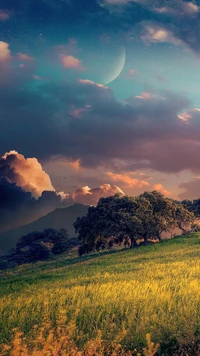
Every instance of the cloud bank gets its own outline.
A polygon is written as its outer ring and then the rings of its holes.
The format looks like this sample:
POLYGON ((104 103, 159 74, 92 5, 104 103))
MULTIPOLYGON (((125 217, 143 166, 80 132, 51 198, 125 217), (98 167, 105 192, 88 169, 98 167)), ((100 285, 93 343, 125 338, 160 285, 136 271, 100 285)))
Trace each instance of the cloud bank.
POLYGON ((89 188, 88 186, 75 190, 72 195, 62 192, 56 192, 54 187, 52 185, 49 175, 43 170, 41 165, 36 158, 27 158, 15 151, 10 151, 3 155, 0 161, 0 232, 22 225, 29 223, 50 212, 57 208, 62 208, 77 203, 81 203, 85 205, 96 205, 100 197, 105 197, 119 193, 124 194, 121 189, 114 185, 105 184, 97 188, 89 188))

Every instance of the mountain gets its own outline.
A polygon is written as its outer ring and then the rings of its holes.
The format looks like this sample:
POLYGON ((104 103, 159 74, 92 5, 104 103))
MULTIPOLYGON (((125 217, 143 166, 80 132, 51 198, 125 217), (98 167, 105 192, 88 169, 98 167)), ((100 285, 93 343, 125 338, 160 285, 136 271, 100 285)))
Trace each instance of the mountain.
POLYGON ((34 231, 41 231, 47 228, 52 228, 56 229, 65 228, 68 230, 70 238, 75 236, 75 231, 73 225, 77 218, 77 217, 81 217, 86 215, 89 207, 81 204, 76 204, 66 208, 61 208, 57 209, 33 222, 23 226, 4 232, 0 234, 0 255, 7 253, 11 248, 15 247, 16 244, 20 237, 34 231))

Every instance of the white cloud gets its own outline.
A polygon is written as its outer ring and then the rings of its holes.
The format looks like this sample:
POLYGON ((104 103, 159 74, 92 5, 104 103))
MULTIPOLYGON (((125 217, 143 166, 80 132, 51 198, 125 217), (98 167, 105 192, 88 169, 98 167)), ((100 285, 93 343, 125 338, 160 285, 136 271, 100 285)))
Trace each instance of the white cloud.
POLYGON ((164 28, 154 25, 146 25, 144 29, 144 33, 141 37, 144 42, 155 42, 164 43, 166 42, 171 43, 176 45, 185 46, 184 42, 177 38, 168 30, 164 28))

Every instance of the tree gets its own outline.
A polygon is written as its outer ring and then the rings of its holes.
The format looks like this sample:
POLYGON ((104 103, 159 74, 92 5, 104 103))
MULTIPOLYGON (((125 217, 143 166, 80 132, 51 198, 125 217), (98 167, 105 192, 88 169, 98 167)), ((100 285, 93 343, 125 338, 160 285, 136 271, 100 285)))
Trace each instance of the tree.
POLYGON ((181 203, 169 198, 165 198, 161 193, 155 191, 151 192, 145 192, 136 197, 122 196, 117 195, 110 197, 100 199, 96 207, 92 207, 88 209, 87 217, 78 218, 74 225, 75 229, 82 247, 79 250, 81 254, 90 252, 94 250, 99 250, 106 247, 110 248, 115 244, 121 244, 128 245, 132 248, 137 246, 137 240, 143 238, 146 245, 150 239, 161 239, 161 235, 163 231, 171 232, 177 226, 183 230, 186 225, 190 224, 193 220, 193 214, 188 211, 181 203))
POLYGON ((6 276, 6 272, 9 267, 11 267, 9 262, 5 259, 1 258, 0 261, 0 270, 4 271, 4 276, 6 276))
POLYGON ((47 259, 52 258, 53 255, 56 255, 68 250, 71 246, 67 230, 63 229, 57 230, 49 228, 41 232, 36 231, 21 237, 18 242, 16 246, 16 259, 20 260, 19 259, 19 255, 23 260, 31 261, 47 259))
POLYGON ((187 208, 186 210, 182 204, 178 205, 176 205, 175 218, 175 222, 176 226, 184 232, 184 233, 189 231, 191 230, 191 226, 194 222, 195 217, 193 213, 188 211, 187 208))
POLYGON ((49 248, 44 244, 46 243, 40 242, 34 242, 30 247, 29 252, 28 250, 27 257, 28 261, 34 262, 35 261, 41 260, 45 260, 52 259, 53 258, 53 254, 49 248))
POLYGON ((137 204, 133 197, 122 197, 118 195, 114 196, 100 199, 96 207, 89 208, 87 216, 82 218, 78 218, 74 224, 75 230, 83 247, 79 249, 81 254, 84 252, 86 253, 103 248, 108 247, 108 248, 112 247, 114 243, 120 244, 123 242, 127 245, 130 239, 130 247, 136 246, 136 239, 139 234, 139 230, 141 227, 141 221, 134 214, 137 207, 137 204))

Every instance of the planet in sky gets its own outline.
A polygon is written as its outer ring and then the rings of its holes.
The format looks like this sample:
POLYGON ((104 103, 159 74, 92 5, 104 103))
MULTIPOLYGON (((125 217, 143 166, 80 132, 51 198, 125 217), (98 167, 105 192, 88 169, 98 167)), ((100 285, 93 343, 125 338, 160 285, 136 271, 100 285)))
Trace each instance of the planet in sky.
POLYGON ((107 85, 117 79, 123 70, 126 60, 126 52, 124 46, 120 45, 106 44, 108 45, 103 45, 98 47, 93 53, 91 51, 87 51, 84 60, 88 69, 84 74, 85 79, 88 79, 101 84, 107 85))
POLYGON ((113 70, 109 73, 107 78, 105 82, 105 84, 108 84, 115 80, 120 74, 121 73, 123 69, 125 64, 126 56, 125 48, 123 47, 120 53, 119 57, 116 57, 113 62, 113 70))

